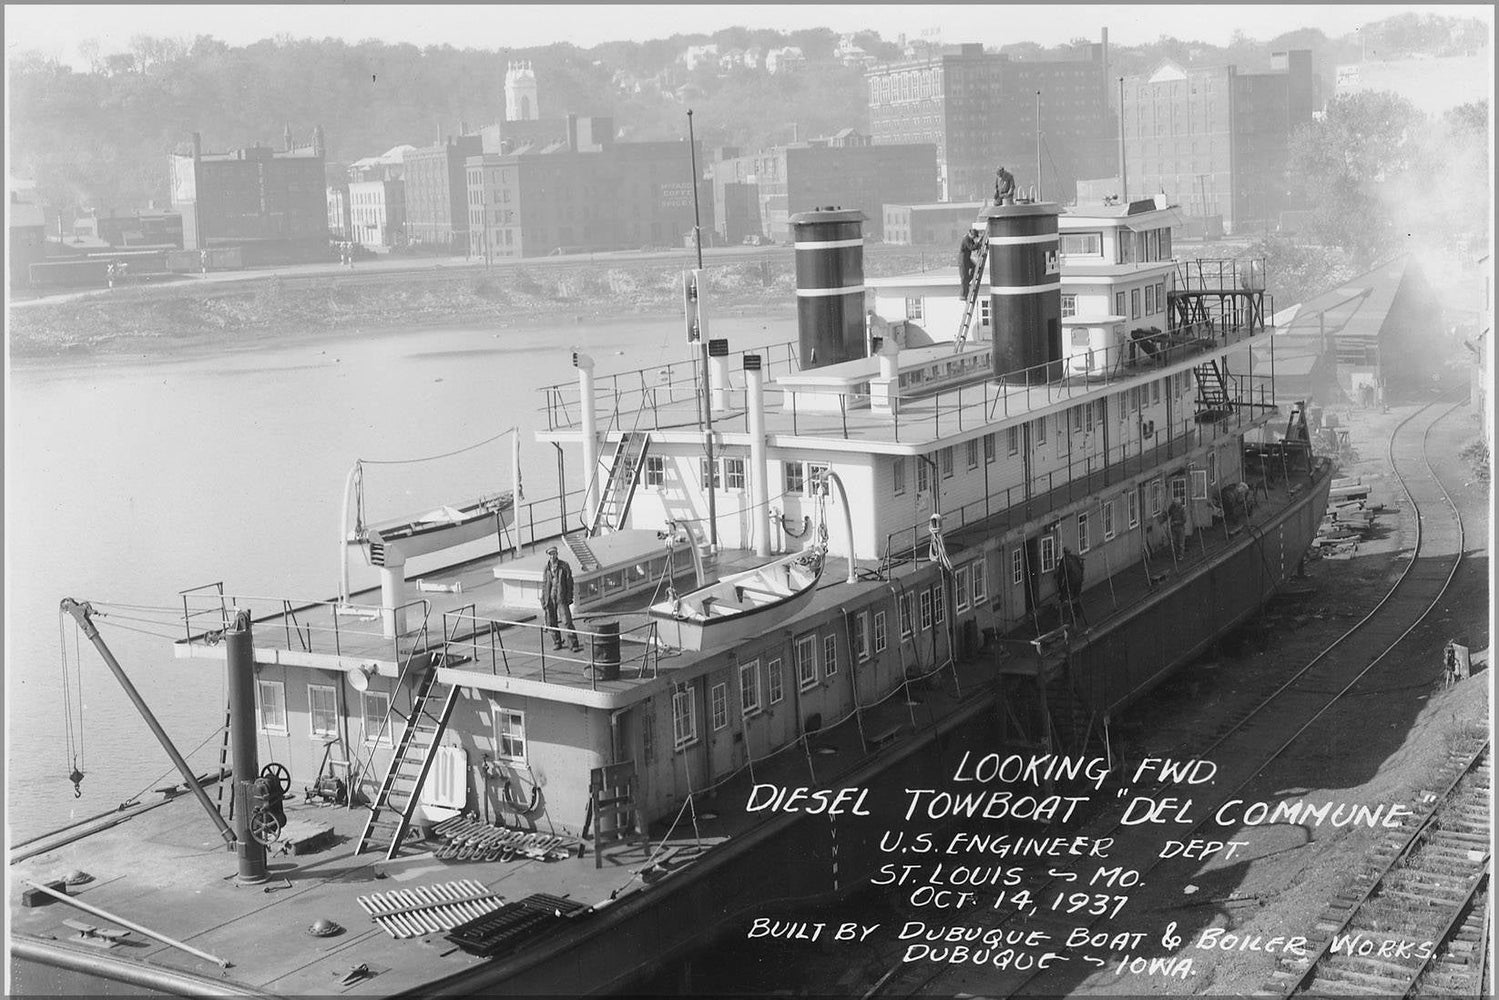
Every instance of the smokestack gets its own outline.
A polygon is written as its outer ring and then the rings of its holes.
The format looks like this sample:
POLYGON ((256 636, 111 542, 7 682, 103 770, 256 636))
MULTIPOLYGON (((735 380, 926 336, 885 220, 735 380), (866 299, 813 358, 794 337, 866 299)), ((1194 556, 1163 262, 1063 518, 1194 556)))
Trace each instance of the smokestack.
POLYGON ((994 375, 1015 383, 1034 384, 1053 382, 1061 377, 1060 281, 1058 225, 1059 207, 1051 203, 1024 203, 989 207, 982 214, 988 229, 993 347, 991 354, 994 375))
POLYGON ((864 283, 862 222, 866 218, 861 212, 828 207, 794 215, 790 220, 794 239, 797 292, 800 367, 804 371, 866 356, 867 348, 864 313, 865 287, 864 283))
POLYGON ((261 774, 258 760, 255 704, 255 670, 253 644, 249 614, 236 610, 233 624, 224 631, 229 702, 232 779, 240 799, 235 817, 236 850, 238 858, 238 881, 243 884, 259 884, 268 879, 266 849, 251 834, 252 803, 249 788, 261 774))

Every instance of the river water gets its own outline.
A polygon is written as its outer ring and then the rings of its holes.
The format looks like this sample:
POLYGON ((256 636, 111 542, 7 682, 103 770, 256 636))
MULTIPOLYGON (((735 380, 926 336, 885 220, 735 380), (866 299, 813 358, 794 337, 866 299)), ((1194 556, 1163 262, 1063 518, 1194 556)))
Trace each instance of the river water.
MULTIPOLYGON (((555 452, 533 439, 543 420, 539 387, 572 380, 571 350, 589 351, 602 374, 683 361, 690 356, 678 318, 491 330, 425 330, 316 341, 285 341, 176 360, 101 359, 13 369, 7 394, 6 487, 6 817, 13 842, 101 812, 178 779, 166 756, 86 638, 79 650, 72 618, 59 619, 63 597, 99 604, 101 634, 175 742, 199 772, 217 766, 225 695, 222 666, 174 657, 169 641, 181 633, 179 591, 220 581, 230 594, 323 601, 339 591, 338 537, 346 475, 355 460, 401 460, 448 453, 518 425, 522 432, 522 468, 530 498, 550 493, 555 483, 555 452), (81 798, 66 778, 81 744, 81 798)), ((366 467, 365 489, 371 521, 409 515, 510 487, 509 443, 501 440, 438 463, 366 467)), ((713 331, 739 349, 796 339, 794 317, 716 318, 713 331)), ((355 556, 355 587, 377 582, 355 556)), ((577 481, 577 457, 569 454, 568 481, 577 481)))

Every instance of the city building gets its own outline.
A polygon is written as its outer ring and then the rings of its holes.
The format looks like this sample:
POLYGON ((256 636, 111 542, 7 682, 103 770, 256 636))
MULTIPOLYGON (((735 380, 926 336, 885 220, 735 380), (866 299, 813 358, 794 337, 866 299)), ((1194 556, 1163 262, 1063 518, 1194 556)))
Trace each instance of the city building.
POLYGON ((865 74, 871 133, 875 144, 935 143, 943 202, 981 199, 992 197, 996 167, 1003 165, 1025 188, 1037 183, 1037 159, 1041 161, 1041 195, 1050 200, 1069 201, 1078 179, 1095 176, 1106 170, 1116 133, 1108 99, 1107 32, 1100 43, 1088 44, 1074 59, 1018 60, 1001 53, 986 52, 981 44, 969 43, 931 55, 873 66, 865 74))
POLYGON ((328 218, 324 169, 324 145, 322 129, 317 127, 309 144, 296 145, 288 127, 283 151, 260 145, 223 153, 204 153, 199 133, 193 133, 191 151, 168 156, 172 208, 181 215, 184 247, 191 250, 225 246, 243 246, 245 263, 254 263, 323 258, 327 255, 328 218))
POLYGON ((30 264, 44 262, 47 252, 45 219, 43 207, 34 183, 8 180, 9 204, 6 214, 7 228, 7 258, 10 286, 14 289, 28 287, 30 283, 30 264))
POLYGON ((124 214, 111 209, 92 209, 74 218, 72 232, 75 241, 97 242, 114 248, 137 247, 183 247, 183 226, 181 213, 149 210, 124 214))
POLYGON ((328 230, 330 239, 340 241, 352 240, 352 222, 350 208, 349 183, 345 180, 341 180, 336 183, 329 185, 326 190, 326 196, 328 215, 328 230))
POLYGON ((885 203, 932 202, 938 193, 937 156, 934 144, 870 145, 867 137, 846 128, 834 136, 781 146, 753 154, 723 159, 711 165, 714 213, 720 238, 729 243, 740 243, 746 237, 765 236, 782 243, 791 239, 790 216, 828 204, 862 212, 871 222, 870 235, 882 235, 885 203), (747 212, 743 206, 752 197, 755 208, 747 212))
POLYGON ((885 204, 882 211, 884 242, 903 245, 956 247, 965 231, 971 228, 981 209, 988 203, 983 201, 967 202, 943 202, 924 204, 885 204))
POLYGON ((806 59, 800 47, 790 46, 770 50, 766 55, 764 62, 767 72, 773 74, 794 72, 805 65, 806 59))
POLYGON ((403 180, 369 180, 350 182, 349 187, 349 199, 351 234, 352 240, 372 250, 386 250, 405 245, 407 238, 404 193, 405 186, 403 180))
POLYGON ((466 164, 468 158, 483 153, 480 135, 459 135, 434 145, 409 151, 404 158, 404 198, 407 242, 412 246, 443 253, 467 253, 469 249, 467 199, 466 164))
POLYGON ((1125 77, 1123 101, 1127 190, 1117 189, 1122 198, 1149 197, 1162 191, 1181 204, 1189 217, 1219 216, 1229 233, 1274 230, 1283 209, 1297 208, 1286 173, 1290 137, 1297 127, 1312 120, 1316 86, 1309 49, 1273 54, 1269 72, 1245 73, 1232 66, 1192 67, 1165 60, 1150 74, 1125 77))
POLYGON ((402 144, 391 148, 378 156, 366 157, 356 161, 349 166, 347 173, 349 181, 389 181, 400 180, 404 177, 406 156, 417 148, 409 144, 402 144))
MULTIPOLYGON (((561 252, 679 246, 694 224, 694 196, 688 148, 680 142, 560 144, 540 148, 528 146, 514 153, 484 153, 467 160, 466 203, 469 220, 470 253, 484 258, 541 256, 561 252)), ((701 189, 705 229, 711 225, 711 192, 701 189)))
POLYGON ((529 61, 508 63, 505 84, 505 119, 510 122, 535 120, 540 118, 539 88, 533 67, 529 61))

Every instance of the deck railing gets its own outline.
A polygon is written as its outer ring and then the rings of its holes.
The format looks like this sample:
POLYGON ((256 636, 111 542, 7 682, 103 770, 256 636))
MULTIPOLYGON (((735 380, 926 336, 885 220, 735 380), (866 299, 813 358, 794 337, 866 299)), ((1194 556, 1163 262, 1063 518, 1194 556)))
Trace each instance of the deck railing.
POLYGON ((616 661, 599 659, 610 646, 617 649, 620 675, 633 668, 635 678, 657 677, 660 647, 654 621, 628 629, 606 632, 587 628, 583 621, 573 631, 585 647, 582 653, 569 654, 550 648, 549 627, 532 621, 517 621, 478 615, 473 605, 455 611, 442 614, 444 652, 450 662, 456 656, 473 662, 473 669, 485 670, 493 676, 512 676, 529 668, 538 669, 542 683, 568 683, 559 679, 559 672, 586 675, 590 689, 596 690, 604 666, 614 667, 616 661))
MULTIPOLYGON (((793 344, 747 350, 775 360, 767 361, 766 413, 790 421, 792 434, 849 438, 874 423, 895 442, 914 442, 960 433, 1047 405, 1085 395, 1254 338, 1269 330, 1265 326, 1245 324, 1235 326, 1209 320, 1164 332, 1142 333, 1121 344, 1022 369, 999 378, 981 370, 965 383, 936 391, 923 391, 919 382, 879 399, 865 389, 873 374, 848 391, 818 393, 820 397, 837 396, 836 402, 811 409, 798 402, 799 390, 775 383, 776 372, 797 374, 793 344)), ((695 383, 677 377, 695 370, 686 362, 600 377, 595 381, 595 405, 606 427, 614 414, 642 409, 641 430, 697 428, 695 383)), ((543 410, 548 431, 579 429, 578 385, 563 383, 544 388, 543 410)), ((717 431, 749 431, 742 373, 731 370, 730 407, 714 416, 717 431)), ((949 359, 936 357, 925 366, 940 368, 934 379, 942 379, 949 359)))
POLYGON ((432 611, 430 601, 418 598, 396 607, 343 603, 336 600, 303 600, 274 597, 224 594, 221 582, 182 590, 184 640, 189 645, 218 643, 237 611, 249 612, 252 624, 272 627, 256 631, 256 646, 312 654, 370 656, 389 646, 392 661, 399 662, 412 651, 412 640, 422 634, 432 611), (393 613, 397 620, 417 621, 417 626, 404 628, 392 637, 385 634, 384 618, 393 613))

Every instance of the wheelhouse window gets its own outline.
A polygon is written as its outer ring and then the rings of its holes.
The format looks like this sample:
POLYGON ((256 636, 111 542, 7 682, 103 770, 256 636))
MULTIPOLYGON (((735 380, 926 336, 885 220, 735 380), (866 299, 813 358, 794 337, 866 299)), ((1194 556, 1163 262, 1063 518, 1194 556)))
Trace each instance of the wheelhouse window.
POLYGON ((695 683, 688 683, 677 689, 673 694, 673 723, 675 748, 679 750, 696 741, 697 737, 695 683))
POLYGON ((1102 232, 1063 233, 1059 237, 1059 248, 1062 255, 1067 256, 1102 256, 1103 250, 1102 232))

